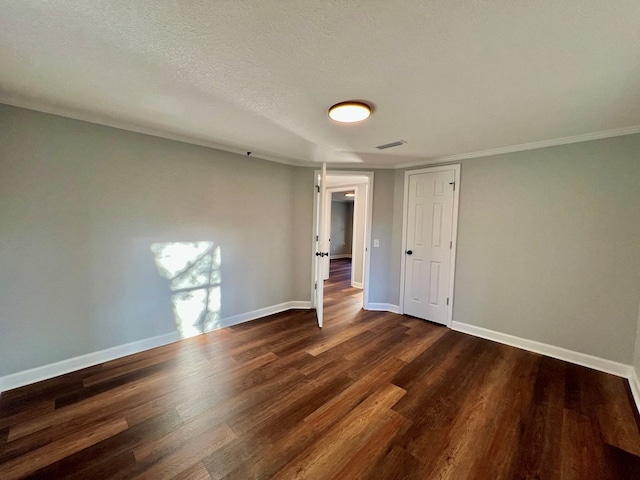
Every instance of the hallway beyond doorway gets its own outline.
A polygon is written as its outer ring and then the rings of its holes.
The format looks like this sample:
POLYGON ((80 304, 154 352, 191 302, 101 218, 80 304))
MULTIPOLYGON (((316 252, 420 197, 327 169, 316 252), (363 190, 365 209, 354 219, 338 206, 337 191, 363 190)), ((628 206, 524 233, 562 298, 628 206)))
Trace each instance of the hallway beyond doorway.
POLYGON ((361 308, 362 302, 363 290, 351 286, 351 281, 352 261, 350 258, 330 259, 330 275, 328 280, 325 280, 324 289, 324 304, 325 308, 329 307, 336 304, 346 302, 350 304, 355 301, 361 308))

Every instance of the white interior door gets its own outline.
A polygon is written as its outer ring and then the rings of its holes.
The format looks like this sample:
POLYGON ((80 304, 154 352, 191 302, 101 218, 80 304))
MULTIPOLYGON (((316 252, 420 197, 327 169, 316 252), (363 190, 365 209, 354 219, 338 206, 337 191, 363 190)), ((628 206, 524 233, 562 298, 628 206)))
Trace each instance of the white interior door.
POLYGON ((325 252, 329 252, 329 255, 322 257, 323 261, 324 280, 328 280, 330 276, 330 268, 331 238, 331 216, 332 200, 332 196, 331 192, 327 192, 325 187, 325 209, 324 214, 325 224, 324 236, 326 243, 326 247, 322 250, 325 252))
POLYGON ((318 213, 316 219, 316 233, 315 264, 315 301, 318 326, 323 327, 323 306, 324 266, 324 258, 329 256, 326 234, 324 233, 327 231, 325 210, 326 208, 326 164, 323 163, 321 172, 318 176, 316 186, 316 192, 318 209, 318 213))
POLYGON ((455 169, 425 173, 410 174, 408 182, 407 213, 405 228, 405 265, 403 310, 406 314, 446 325, 449 317, 450 299, 450 280, 452 261, 452 240, 454 213, 455 169))

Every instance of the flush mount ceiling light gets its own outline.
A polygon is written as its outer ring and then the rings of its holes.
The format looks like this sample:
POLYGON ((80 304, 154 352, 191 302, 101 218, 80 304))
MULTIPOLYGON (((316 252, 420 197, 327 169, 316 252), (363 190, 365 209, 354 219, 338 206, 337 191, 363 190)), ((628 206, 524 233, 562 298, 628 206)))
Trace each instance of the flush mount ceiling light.
POLYGON ((362 121, 368 118, 371 113, 371 107, 363 102, 353 101, 348 101, 346 102, 342 102, 334 105, 329 109, 328 114, 331 119, 337 122, 344 123, 354 123, 362 121))

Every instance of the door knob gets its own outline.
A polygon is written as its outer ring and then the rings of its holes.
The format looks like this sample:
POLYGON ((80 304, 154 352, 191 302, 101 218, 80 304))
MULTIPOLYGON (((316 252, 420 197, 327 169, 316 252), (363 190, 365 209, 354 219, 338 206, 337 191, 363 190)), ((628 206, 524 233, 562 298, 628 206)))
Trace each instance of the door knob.
POLYGON ((412 253, 412 250, 407 250, 406 253, 408 255, 412 255, 413 251, 412 253))

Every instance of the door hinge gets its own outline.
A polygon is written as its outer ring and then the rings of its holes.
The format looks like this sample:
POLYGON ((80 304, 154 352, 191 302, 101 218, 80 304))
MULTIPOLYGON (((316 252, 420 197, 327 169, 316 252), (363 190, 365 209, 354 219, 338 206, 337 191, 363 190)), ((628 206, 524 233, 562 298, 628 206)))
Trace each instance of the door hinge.
POLYGON ((450 241, 450 249, 452 249, 452 241, 450 241))
POLYGON ((449 305, 449 297, 447 297, 446 304, 449 305))
POLYGON ((317 192, 320 193, 320 186, 318 185, 316 185, 317 192))
POLYGON ((314 289, 317 290, 317 282, 315 282, 314 289))
POLYGON ((453 189, 455 192, 455 188, 456 186, 455 181, 453 182, 448 183, 451 185, 453 185, 453 189))
POLYGON ((320 240, 319 239, 318 235, 316 235, 316 241, 320 240))

